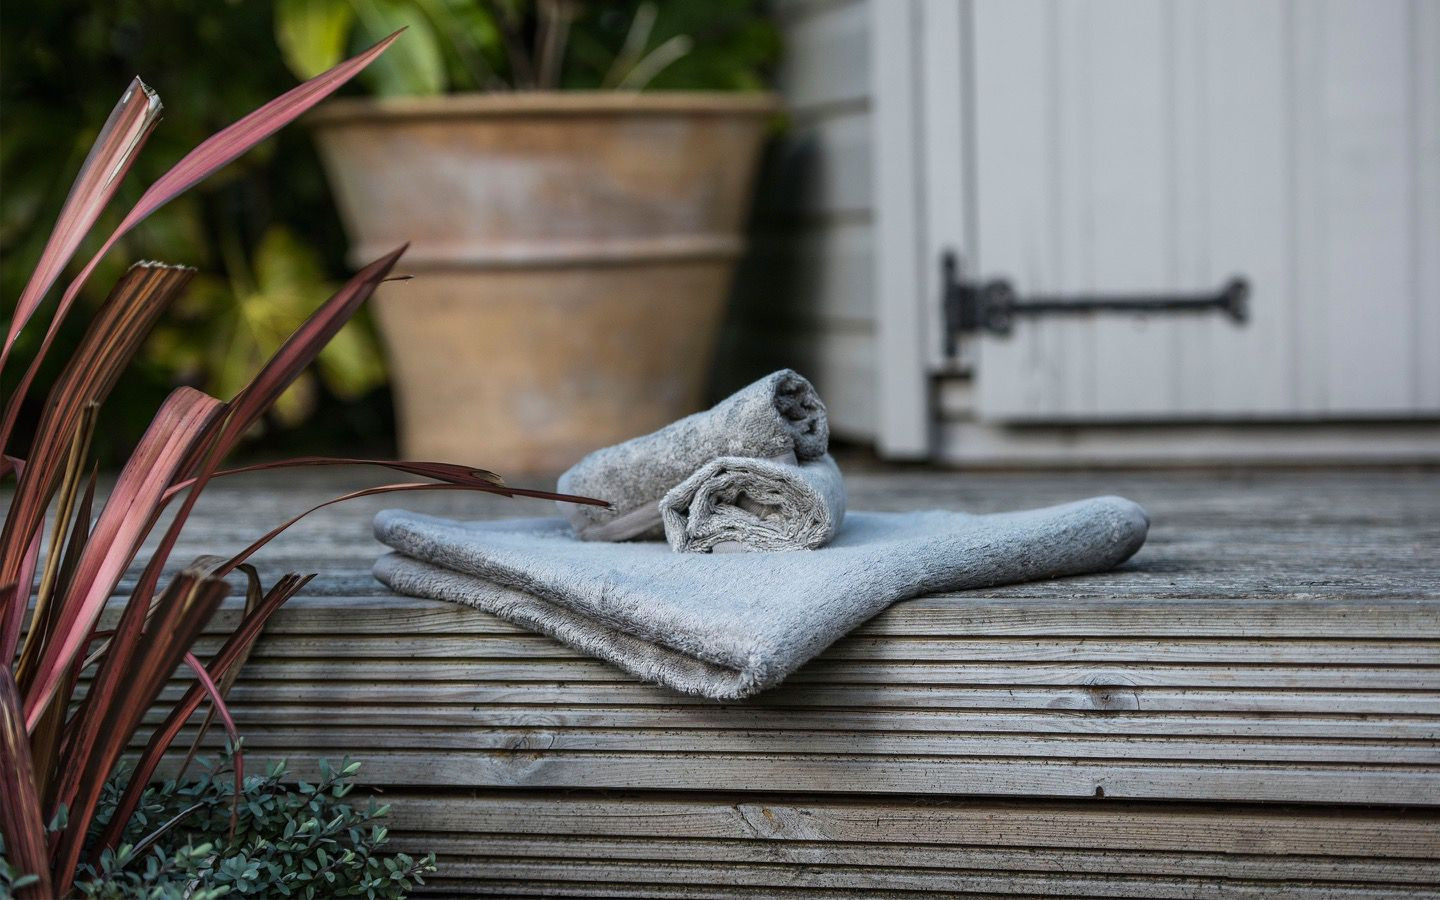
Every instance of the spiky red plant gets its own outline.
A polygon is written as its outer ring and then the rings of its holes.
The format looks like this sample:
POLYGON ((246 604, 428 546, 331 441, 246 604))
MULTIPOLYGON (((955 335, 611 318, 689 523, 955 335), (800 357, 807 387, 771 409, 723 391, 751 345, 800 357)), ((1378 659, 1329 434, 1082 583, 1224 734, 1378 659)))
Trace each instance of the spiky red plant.
MULTIPOLYGON (((3 401, 0 417, 0 475, 14 478, 14 490, 0 534, 0 826, 11 865, 40 879, 24 891, 37 898, 66 896, 81 858, 115 845, 144 788, 181 728, 207 699, 234 734, 223 696, 269 617, 312 576, 286 575, 266 592, 246 559, 305 513, 281 524, 235 555, 198 558, 160 589, 161 576, 196 500, 212 477, 248 470, 218 468, 247 432, 390 273, 404 247, 364 267, 300 327, 239 394, 226 402, 189 388, 176 389, 161 407, 96 513, 96 479, 87 455, 98 411, 162 309, 184 290, 194 270, 152 262, 136 263, 117 283, 48 393, 26 458, 8 455, 15 421, 59 326, 102 256, 145 217, 305 112, 358 73, 398 37, 398 33, 254 111, 202 143, 151 186, 63 292, 51 312, 35 358, 3 401), (168 678, 187 663, 197 680, 148 739, 117 810, 99 838, 90 834, 100 794, 168 678), (226 577, 240 568, 250 577, 246 612, 227 641, 207 664, 195 658, 190 649, 227 591, 226 577), (114 598, 119 582, 173 500, 177 508, 128 597, 114 598), (114 632, 96 632, 103 609, 112 602, 123 606, 114 632), (53 515, 48 551, 40 553, 48 510, 53 515), (85 672, 91 673, 87 690, 76 690, 85 672), (57 833, 46 832, 51 821, 64 821, 57 833)), ((121 97, 83 164, 40 259, 16 306, 0 355, 0 371, 8 361, 17 338, 37 312, 113 195, 161 115, 160 99, 137 77, 121 97)), ((491 472, 452 464, 311 457, 251 467, 372 463, 436 481, 378 485, 329 502, 381 492, 447 488, 595 503, 599 501, 507 487, 491 472)))

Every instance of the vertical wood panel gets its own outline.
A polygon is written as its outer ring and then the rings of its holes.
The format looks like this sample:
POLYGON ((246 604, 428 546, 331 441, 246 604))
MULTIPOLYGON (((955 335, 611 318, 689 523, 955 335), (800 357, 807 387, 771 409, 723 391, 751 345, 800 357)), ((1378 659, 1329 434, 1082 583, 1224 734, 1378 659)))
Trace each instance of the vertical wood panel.
MULTIPOLYGON (((1066 0, 1050 7, 1044 47, 1053 59, 1045 74, 1047 94, 1043 102, 1049 127, 1048 163, 1043 173, 1050 204, 1040 234, 1052 241, 1053 268, 1047 279, 1029 290, 1053 292, 1096 288, 1093 230, 1096 224, 1091 199, 1094 144, 1089 131, 1094 112, 1095 62, 1084 0, 1066 0)), ((1038 320, 1031 343, 1031 364, 1038 367, 1053 405, 1077 416, 1094 414, 1098 395, 1095 354, 1096 324, 1091 320, 1068 321, 1038 320)))
MULTIPOLYGON (((1168 275, 1172 287, 1206 284, 1210 279, 1212 220, 1210 198, 1211 169, 1205 142, 1211 131, 1211 113, 1208 104, 1212 55, 1210 15, 1217 5, 1193 3, 1173 7, 1167 25, 1173 55, 1168 80, 1172 127, 1170 145, 1174 182, 1171 186, 1171 257, 1168 275)), ((1214 407, 1217 388, 1213 363, 1218 336, 1211 321, 1190 329, 1174 328, 1171 337, 1172 367, 1176 377, 1174 412, 1189 416, 1214 407)))
MULTIPOLYGON (((977 227, 965 260, 969 278, 1003 273, 1023 285, 1050 286, 1057 279, 1057 261, 1063 242, 1054 212, 1053 181, 1044 178, 1055 160, 1052 109, 1046 104, 1048 85, 1057 62, 1050 40, 1054 37, 1056 8, 1042 0, 979 0, 974 4, 976 93, 975 100, 975 218, 977 227), (995 78, 996 71, 1026 72, 1027 77, 995 78)), ((1027 330, 1009 342, 979 341, 975 376, 983 407, 1035 411, 1062 402, 1056 391, 1065 360, 1065 346, 1049 341, 1046 327, 1027 330), (1047 378, 1047 365, 1055 377, 1047 378)))
MULTIPOLYGON (((1142 292, 1170 287, 1173 270, 1176 209, 1172 111, 1173 32, 1168 23, 1175 6, 1141 0, 1086 5, 1083 39, 1089 51, 1093 73, 1087 100, 1092 115, 1084 125, 1090 148, 1085 177, 1086 233, 1076 237, 1090 246, 1092 290, 1142 292)), ((1124 409, 1139 416, 1163 413, 1176 405, 1178 373, 1172 364, 1175 323, 1170 317, 1100 316, 1095 318, 1091 350, 1095 372, 1095 406, 1100 410, 1124 409)))
POLYGON ((930 454, 932 418, 924 337, 924 261, 923 209, 919 201, 920 152, 918 70, 917 60, 919 9, 915 0, 891 0, 872 3, 870 20, 875 93, 871 118, 875 165, 871 173, 876 189, 875 223, 878 296, 876 329, 878 422, 877 447, 886 458, 924 458, 930 454))
POLYGON ((1440 408, 1440 4, 1432 0, 1411 0, 1411 51, 1413 62, 1411 81, 1414 93, 1414 149, 1416 196, 1413 251, 1416 270, 1415 316, 1416 389, 1418 403, 1428 408, 1440 408))
POLYGON ((981 415, 1014 420, 1433 417, 1440 412, 1440 209, 1437 3, 1420 0, 1218 0, 1211 2, 1012 3, 978 0, 975 7, 975 101, 976 233, 969 242, 985 276, 1008 276, 1022 294, 1192 291, 1215 288, 1234 273, 1252 282, 1251 320, 1244 328, 1216 316, 1020 318, 1011 337, 980 337, 976 377, 981 415))
POLYGON ((1324 138, 1319 166, 1322 214, 1326 217, 1324 243, 1303 248, 1302 264, 1318 267, 1323 274, 1317 295, 1303 298, 1302 314, 1322 317, 1328 361, 1324 375, 1325 408, 1331 413, 1405 411, 1414 403, 1413 299, 1415 287, 1411 262, 1414 190, 1409 121, 1410 112, 1408 6, 1404 0, 1326 0, 1322 8, 1306 3, 1301 14, 1321 16, 1322 81, 1304 87, 1319 91, 1324 138))
POLYGON ((1327 135, 1324 128, 1322 90, 1326 63, 1323 52, 1324 16, 1315 14, 1320 5, 1302 0, 1287 0, 1287 17, 1290 30, 1288 60, 1290 187, 1290 218, 1293 242, 1289 259, 1294 287, 1291 324, 1298 349, 1292 377, 1298 407, 1305 412, 1320 412, 1328 406, 1328 326, 1324 316, 1317 314, 1317 303, 1326 293, 1323 270, 1311 263, 1317 249, 1328 242, 1329 220, 1324 211, 1323 166, 1327 135))
POLYGON ((796 119, 772 150, 760 175, 756 204, 756 218, 763 222, 822 224, 838 218, 854 219, 869 216, 873 202, 871 175, 873 149, 869 114, 863 110, 842 109, 796 119))
POLYGON ((1179 146, 1195 145, 1198 172, 1192 189, 1187 172, 1178 175, 1187 193, 1182 199, 1181 220, 1201 220, 1195 232, 1179 234, 1176 247, 1187 261, 1172 287, 1180 290, 1215 287, 1234 274, 1244 274, 1252 289, 1251 317, 1243 328, 1221 317, 1205 317, 1177 324, 1183 354, 1192 342, 1204 352, 1183 358, 1188 365, 1180 370, 1182 383, 1204 401, 1187 405, 1186 411, 1232 410, 1249 414, 1292 414, 1298 409, 1292 373, 1296 362, 1293 310, 1295 298, 1290 261, 1292 250, 1287 114, 1287 21, 1284 0, 1218 0, 1198 5, 1196 63, 1199 68, 1192 93, 1180 92, 1196 124, 1175 143, 1179 146))
POLYGON ((928 367, 936 372, 946 367, 941 302, 943 287, 940 261, 946 252, 968 253, 971 242, 965 223, 970 204, 965 174, 970 164, 965 145, 965 116, 971 113, 968 102, 966 25, 972 11, 966 0, 922 0, 920 6, 921 110, 924 134, 922 172, 923 181, 924 249, 921 264, 925 360, 928 367))

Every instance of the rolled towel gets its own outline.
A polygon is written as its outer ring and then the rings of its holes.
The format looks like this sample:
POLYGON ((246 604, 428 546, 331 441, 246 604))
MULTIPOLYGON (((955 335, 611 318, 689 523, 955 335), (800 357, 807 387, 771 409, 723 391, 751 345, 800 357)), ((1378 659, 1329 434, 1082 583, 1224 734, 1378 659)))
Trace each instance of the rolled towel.
POLYGON ((615 541, 662 536, 659 501, 674 487, 716 457, 734 457, 814 460, 827 453, 829 432, 825 407, 810 382, 790 369, 775 372, 732 395, 708 410, 683 418, 655 432, 592 452, 559 477, 559 491, 611 501, 613 509, 561 503, 560 508, 582 541, 615 541))
POLYGON ((831 541, 844 518, 845 494, 842 476, 832 457, 827 454, 818 459, 798 464, 773 460, 723 456, 709 462, 666 494, 659 506, 667 541, 676 552, 709 552, 815 550, 831 541))

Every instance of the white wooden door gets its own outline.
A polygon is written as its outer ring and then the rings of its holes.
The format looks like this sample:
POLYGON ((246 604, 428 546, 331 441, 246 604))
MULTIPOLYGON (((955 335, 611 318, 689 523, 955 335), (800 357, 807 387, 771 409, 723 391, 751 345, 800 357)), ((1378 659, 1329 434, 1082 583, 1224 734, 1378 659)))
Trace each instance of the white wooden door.
POLYGON ((1017 318, 1012 335, 968 337, 979 415, 994 421, 1059 421, 1433 418, 1440 414, 1440 0, 1108 0, 976 0, 961 7, 946 0, 927 6, 937 20, 959 24, 927 33, 928 71, 947 71, 932 47, 952 40, 957 59, 968 60, 958 89, 940 77, 923 86, 925 110, 947 103, 958 111, 929 130, 941 140, 961 141, 957 155, 931 142, 925 169, 933 191, 965 202, 963 217, 947 205, 930 215, 927 249, 955 246, 973 276, 1008 278, 1020 294, 1164 292, 1215 288, 1235 273, 1251 283, 1250 321, 1241 327, 1217 315, 1111 315, 1017 318))

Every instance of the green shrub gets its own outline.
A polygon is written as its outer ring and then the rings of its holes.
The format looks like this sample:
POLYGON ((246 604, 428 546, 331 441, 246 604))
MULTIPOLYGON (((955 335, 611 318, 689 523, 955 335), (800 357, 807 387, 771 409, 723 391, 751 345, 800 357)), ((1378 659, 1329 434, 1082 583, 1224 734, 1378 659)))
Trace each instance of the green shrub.
MULTIPOLYGON (((228 753, 197 777, 148 787, 118 849, 103 851, 97 867, 82 864, 76 878, 75 894, 98 900, 202 900, 243 896, 312 898, 333 897, 403 898, 436 867, 434 853, 418 859, 403 853, 385 854, 388 831, 380 822, 390 810, 370 797, 362 807, 347 801, 361 763, 345 759, 337 768, 321 760, 319 782, 289 783, 283 760, 261 775, 247 775, 231 831, 232 800, 236 789, 228 753)), ((9 896, 31 880, 5 862, 0 841, 0 896, 9 896)), ((114 778, 107 788, 93 831, 103 828, 120 797, 124 780, 114 778)))
POLYGON ((0 835, 0 897, 11 897, 22 888, 30 886, 38 882, 38 876, 17 871, 4 856, 4 842, 3 835, 0 835))

